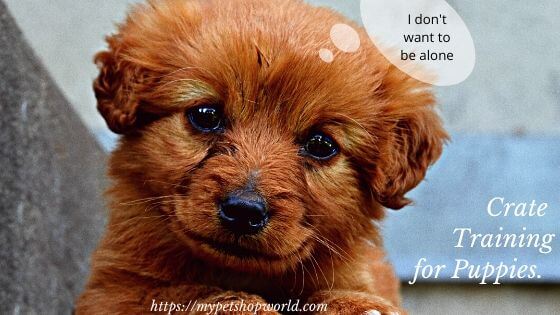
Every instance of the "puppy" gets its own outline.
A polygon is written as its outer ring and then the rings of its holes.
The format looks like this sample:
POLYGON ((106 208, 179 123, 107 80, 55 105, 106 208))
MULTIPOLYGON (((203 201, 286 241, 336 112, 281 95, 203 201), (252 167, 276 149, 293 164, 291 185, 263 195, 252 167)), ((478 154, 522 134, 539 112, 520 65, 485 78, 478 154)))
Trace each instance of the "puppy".
MULTIPOLYGON (((380 55, 361 28, 331 10, 313 7, 297 0, 253 0, 231 1, 205 0, 157 0, 135 6, 116 34, 108 37, 108 49, 94 58, 101 71, 94 85, 99 110, 113 131, 123 135, 109 162, 111 212, 106 233, 93 256, 91 275, 87 287, 77 302, 76 314, 138 314, 154 312, 154 303, 231 303, 235 304, 300 302, 328 304, 327 314, 361 314, 374 309, 382 314, 400 312, 399 284, 390 264, 386 262, 377 223, 384 217, 384 208, 400 209, 411 202, 404 195, 422 180, 428 167, 439 157, 447 135, 433 107, 434 98, 427 86, 403 74, 380 55), (356 53, 338 52, 329 39, 330 28, 340 22, 357 28, 362 45, 356 53), (332 64, 320 60, 318 52, 322 47, 336 51, 332 64)), ((262 314, 278 314, 272 311, 258 311, 262 314)))

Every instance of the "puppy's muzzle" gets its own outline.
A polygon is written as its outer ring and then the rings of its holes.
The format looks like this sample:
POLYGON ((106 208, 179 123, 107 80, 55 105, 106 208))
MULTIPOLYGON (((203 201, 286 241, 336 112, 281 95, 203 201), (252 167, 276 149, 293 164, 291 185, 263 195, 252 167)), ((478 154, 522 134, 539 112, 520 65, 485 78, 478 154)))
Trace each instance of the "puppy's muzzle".
POLYGON ((269 218, 268 210, 265 202, 261 195, 251 190, 241 190, 229 194, 219 205, 218 215, 223 226, 232 232, 237 235, 251 235, 256 234, 264 228, 268 222, 269 218))

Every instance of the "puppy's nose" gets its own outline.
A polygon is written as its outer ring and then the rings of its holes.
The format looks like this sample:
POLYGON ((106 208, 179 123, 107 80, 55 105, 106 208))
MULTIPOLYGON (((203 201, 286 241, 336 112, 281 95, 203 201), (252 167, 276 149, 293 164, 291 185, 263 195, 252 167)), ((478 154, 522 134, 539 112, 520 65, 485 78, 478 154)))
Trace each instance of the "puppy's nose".
POLYGON ((219 217, 223 226, 238 235, 246 235, 255 234, 262 230, 268 222, 269 216, 264 200, 260 195, 254 192, 237 192, 229 195, 219 206, 219 217))

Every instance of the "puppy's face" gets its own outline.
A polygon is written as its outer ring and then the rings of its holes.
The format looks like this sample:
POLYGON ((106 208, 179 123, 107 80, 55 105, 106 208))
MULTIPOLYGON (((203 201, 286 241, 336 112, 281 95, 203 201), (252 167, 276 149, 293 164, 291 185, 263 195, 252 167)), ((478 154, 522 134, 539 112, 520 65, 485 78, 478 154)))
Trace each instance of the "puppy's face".
POLYGON ((111 175, 121 184, 141 192, 148 198, 160 198, 159 209, 165 215, 170 230, 196 255, 209 262, 239 270, 271 274, 284 272, 313 255, 315 259, 343 254, 357 238, 376 235, 369 220, 382 217, 382 206, 398 209, 409 203, 403 195, 422 179, 428 166, 439 156, 445 134, 432 108, 433 98, 423 85, 407 77, 385 61, 360 32, 362 47, 354 54, 337 53, 332 63, 324 63, 317 54, 321 48, 330 47, 329 32, 331 26, 344 20, 332 12, 307 6, 297 1, 251 1, 233 2, 167 0, 136 7, 118 33, 108 39, 110 48, 95 58, 102 72, 94 84, 99 108, 113 131, 124 135, 111 161, 111 175))

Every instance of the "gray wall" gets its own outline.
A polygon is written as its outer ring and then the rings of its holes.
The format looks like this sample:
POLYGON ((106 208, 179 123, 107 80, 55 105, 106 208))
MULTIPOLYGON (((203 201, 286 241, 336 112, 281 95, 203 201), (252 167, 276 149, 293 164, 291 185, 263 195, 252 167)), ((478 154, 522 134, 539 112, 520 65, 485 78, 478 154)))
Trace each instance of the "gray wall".
POLYGON ((89 257, 104 226, 104 203, 100 197, 104 186, 105 154, 84 126, 22 38, 13 20, 0 0, 0 107, 3 111, 0 120, 0 314, 70 314, 75 298, 82 290, 89 268, 89 257))

